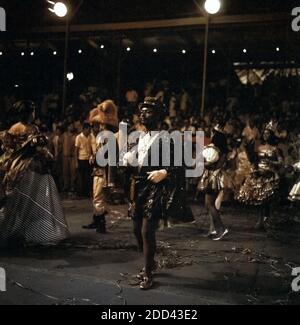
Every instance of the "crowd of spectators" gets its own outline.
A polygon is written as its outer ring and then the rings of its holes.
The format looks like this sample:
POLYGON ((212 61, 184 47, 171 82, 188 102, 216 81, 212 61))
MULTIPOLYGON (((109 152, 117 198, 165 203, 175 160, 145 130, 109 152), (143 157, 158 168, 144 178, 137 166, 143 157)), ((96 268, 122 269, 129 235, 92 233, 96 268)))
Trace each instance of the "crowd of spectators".
MULTIPOLYGON (((142 90, 138 90, 133 87, 129 87, 124 91, 122 100, 114 100, 118 103, 120 120, 127 120, 136 128, 139 124, 137 111, 139 102, 147 96, 154 96, 162 100, 168 108, 169 114, 163 124, 165 130, 195 131, 202 130, 205 134, 205 141, 209 142, 211 131, 217 120, 221 118, 227 121, 225 128, 228 138, 228 145, 233 149, 237 147, 242 138, 259 142, 262 127, 272 119, 278 124, 277 133, 279 141, 278 145, 283 153, 285 166, 289 166, 300 160, 300 95, 300 81, 298 77, 274 76, 270 75, 262 85, 243 85, 235 80, 220 80, 208 84, 208 88, 204 114, 201 116, 200 104, 201 100, 201 89, 193 84, 180 88, 168 81, 154 82, 148 82, 142 90)), ((55 93, 44 95, 38 104, 39 109, 37 113, 35 123, 49 138, 49 146, 55 158, 53 173, 60 191, 69 192, 78 192, 78 167, 75 147, 76 139, 82 132, 90 110, 103 101, 111 97, 110 92, 93 86, 86 89, 62 112, 59 95, 55 93)), ((0 126, 2 130, 8 127, 13 121, 13 116, 6 116, 5 112, 18 98, 13 95, 0 98, 1 117, 0 126)))

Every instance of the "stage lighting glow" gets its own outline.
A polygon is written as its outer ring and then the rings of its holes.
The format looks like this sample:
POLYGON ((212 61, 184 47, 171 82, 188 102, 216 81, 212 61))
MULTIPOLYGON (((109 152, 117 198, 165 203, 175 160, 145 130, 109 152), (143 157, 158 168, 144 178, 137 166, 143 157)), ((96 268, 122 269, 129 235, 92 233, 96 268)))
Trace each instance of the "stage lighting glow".
POLYGON ((221 3, 220 0, 206 0, 206 1, 204 6, 206 11, 210 14, 214 14, 218 13, 221 7, 221 3))
POLYGON ((279 46, 278 48, 277 46, 276 51, 279 52, 280 50, 279 46))
POLYGON ((183 49, 182 52, 182 54, 186 54, 186 50, 183 49))
POLYGON ((25 56, 25 53, 23 52, 21 52, 21 56, 25 56))
POLYGON ((4 55, 3 54, 2 50, 0 53, 0 56, 4 55))
POLYGON ((212 52, 212 54, 216 54, 216 50, 213 49, 212 52))
POLYGON ((99 47, 102 49, 104 49, 105 46, 103 44, 99 47))
POLYGON ((153 51, 155 53, 159 52, 158 51, 157 48, 154 48, 153 51))
POLYGON ((247 49, 243 49, 243 53, 247 53, 247 49))
POLYGON ((34 52, 33 51, 29 54, 32 56, 34 56, 34 52))
POLYGON ((129 52, 131 51, 131 48, 129 47, 127 47, 126 51, 129 52))
POLYGON ((83 52, 80 48, 78 51, 79 54, 82 54, 83 52))
POLYGON ((56 56, 57 55, 57 51, 53 51, 53 55, 56 56))

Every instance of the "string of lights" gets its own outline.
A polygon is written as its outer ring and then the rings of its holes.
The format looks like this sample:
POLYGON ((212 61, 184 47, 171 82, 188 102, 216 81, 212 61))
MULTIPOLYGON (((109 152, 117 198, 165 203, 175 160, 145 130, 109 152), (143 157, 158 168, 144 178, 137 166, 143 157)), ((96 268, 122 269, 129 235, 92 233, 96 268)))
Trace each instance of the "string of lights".
MULTIPOLYGON (((33 50, 24 50, 19 52, 19 55, 23 57, 26 56, 32 56, 32 57, 39 54, 39 52, 43 52, 45 51, 33 50)), ((192 50, 190 51, 186 49, 180 49, 182 50, 172 51, 172 52, 176 53, 176 52, 184 55, 192 52, 192 50)), ((82 49, 80 48, 71 52, 74 54, 84 55, 85 53, 86 52, 82 49)), ((163 52, 159 50, 160 49, 156 47, 151 50, 148 51, 155 53, 153 54, 156 54, 163 52)), ((130 52, 134 53, 134 48, 130 47, 126 47, 125 49, 124 47, 124 52, 130 52)), ((57 56, 61 53, 55 50, 49 52, 50 55, 57 56)), ((245 54, 249 53, 249 50, 246 48, 240 49, 240 53, 245 54)), ((1 50, 0 53, 0 57, 6 55, 9 51, 11 54, 11 51, 1 50)), ((209 51, 209 53, 214 55, 218 53, 217 49, 213 48, 209 51)), ((270 49, 270 51, 277 52, 277 53, 281 51, 280 47, 276 46, 274 49, 270 49)), ((102 45, 98 48, 102 50, 106 47, 102 45)), ((15 54, 18 54, 18 51, 14 51, 15 54)), ((196 49, 195 52, 197 52, 196 49)))

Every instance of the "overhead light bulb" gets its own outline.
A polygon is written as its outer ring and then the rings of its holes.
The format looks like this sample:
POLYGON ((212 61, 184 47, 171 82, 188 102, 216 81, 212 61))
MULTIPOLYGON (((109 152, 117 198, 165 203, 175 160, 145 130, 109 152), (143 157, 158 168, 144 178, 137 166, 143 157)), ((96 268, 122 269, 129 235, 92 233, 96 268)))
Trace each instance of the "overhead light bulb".
MULTIPOLYGON (((53 9, 51 8, 49 8, 49 11, 53 12, 55 15, 61 18, 65 17, 67 15, 68 11, 68 9, 66 5, 62 2, 57 2, 56 4, 55 2, 53 9)), ((53 4, 52 0, 51 2, 47 1, 52 4, 53 4)))
POLYGON ((69 72, 68 74, 67 72, 67 78, 70 82, 71 81, 74 79, 74 73, 73 72, 69 72))
POLYGON ((207 13, 212 14, 217 14, 215 13, 219 12, 220 8, 221 8, 221 4, 220 0, 206 0, 204 7, 207 12, 207 13))

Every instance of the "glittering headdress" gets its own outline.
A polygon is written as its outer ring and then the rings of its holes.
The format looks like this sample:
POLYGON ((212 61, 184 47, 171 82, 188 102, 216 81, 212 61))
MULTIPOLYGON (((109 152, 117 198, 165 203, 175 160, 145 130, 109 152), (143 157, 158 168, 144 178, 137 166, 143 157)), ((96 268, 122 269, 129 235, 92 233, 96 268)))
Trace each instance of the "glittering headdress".
POLYGON ((265 130, 267 130, 271 131, 275 134, 277 132, 278 122, 277 122, 273 120, 272 120, 266 125, 265 130))

